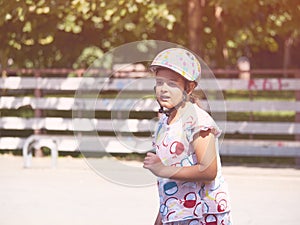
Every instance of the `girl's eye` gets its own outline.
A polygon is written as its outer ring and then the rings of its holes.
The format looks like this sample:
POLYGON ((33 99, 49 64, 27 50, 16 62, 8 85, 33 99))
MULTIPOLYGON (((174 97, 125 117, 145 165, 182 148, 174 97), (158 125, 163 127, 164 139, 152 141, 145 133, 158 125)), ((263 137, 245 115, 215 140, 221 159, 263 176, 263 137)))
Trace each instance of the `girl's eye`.
POLYGON ((167 84, 168 86, 173 87, 177 87, 178 86, 176 82, 172 81, 168 81, 167 84))
POLYGON ((156 82, 156 86, 161 86, 165 83, 170 87, 178 87, 178 84, 174 81, 166 81, 159 79, 157 79, 156 82))
POLYGON ((156 80, 156 85, 158 86, 162 86, 164 83, 164 81, 162 80, 156 80))

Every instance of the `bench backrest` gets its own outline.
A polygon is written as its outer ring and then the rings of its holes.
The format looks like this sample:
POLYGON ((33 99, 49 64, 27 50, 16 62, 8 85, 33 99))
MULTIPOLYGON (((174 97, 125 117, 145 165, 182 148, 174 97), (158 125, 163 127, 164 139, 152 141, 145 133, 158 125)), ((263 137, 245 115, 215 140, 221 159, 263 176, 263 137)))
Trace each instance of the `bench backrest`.
MULTIPOLYGON (((21 148, 25 138, 32 133, 60 136, 62 141, 68 141, 68 136, 72 136, 73 132, 93 132, 98 134, 103 138, 109 141, 116 133, 132 133, 138 136, 150 136, 154 129, 156 113, 158 109, 158 105, 153 95, 154 78, 120 78, 70 77, 25 77, 9 76, 0 80, 0 86, 2 93, 0 99, 1 116, 0 121, 1 136, 0 141, 0 149, 16 149, 21 148), (30 112, 21 116, 15 111, 26 110, 30 112)), ((217 124, 226 132, 224 143, 231 143, 226 145, 223 154, 236 155, 251 155, 263 150, 260 139, 264 138, 265 142, 268 146, 283 147, 279 150, 286 151, 284 147, 291 148, 294 155, 300 155, 300 149, 297 141, 300 135, 300 122, 298 118, 300 111, 300 100, 297 95, 300 90, 300 79, 294 78, 255 78, 251 79, 227 78, 202 79, 197 90, 200 96, 207 97, 201 101, 204 108, 216 115, 217 124), (253 119, 256 113, 272 114, 277 113, 294 115, 295 120, 283 121, 279 120, 259 121, 253 119), (273 93, 276 97, 280 93, 286 94, 286 98, 274 97, 270 94, 261 98, 255 96, 260 92, 265 93, 273 93), (238 151, 238 147, 234 147, 236 143, 246 146, 250 146, 248 150, 242 150, 238 151), (217 94, 221 89, 226 99, 219 98, 217 94), (248 113, 249 117, 244 119, 248 113), (257 151, 252 150, 256 147, 257 151)), ((68 151, 77 150, 75 143, 68 142, 70 147, 66 144, 59 150, 68 151)), ((277 155, 269 149, 267 155, 277 155)), ((291 152, 287 152, 280 155, 290 156, 291 152)), ((118 144, 115 148, 110 150, 118 152, 118 144)), ((120 153, 125 151, 120 148, 120 153)))

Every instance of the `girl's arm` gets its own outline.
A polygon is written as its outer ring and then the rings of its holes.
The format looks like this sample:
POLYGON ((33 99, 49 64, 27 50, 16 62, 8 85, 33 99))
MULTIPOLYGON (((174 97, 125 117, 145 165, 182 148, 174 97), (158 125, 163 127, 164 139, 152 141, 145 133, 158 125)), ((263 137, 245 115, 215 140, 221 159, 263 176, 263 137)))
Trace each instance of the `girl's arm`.
POLYGON ((205 181, 209 181, 213 180, 216 176, 217 172, 217 159, 216 154, 215 139, 214 135, 209 132, 211 131, 201 131, 198 137, 195 137, 193 144, 197 158, 198 164, 193 166, 179 167, 167 166, 163 165, 161 161, 158 156, 153 153, 147 153, 144 162, 144 168, 148 169, 155 175, 160 177, 186 181, 198 181, 200 180, 205 181))
POLYGON ((159 211, 155 221, 154 225, 163 225, 162 222, 162 221, 159 211))

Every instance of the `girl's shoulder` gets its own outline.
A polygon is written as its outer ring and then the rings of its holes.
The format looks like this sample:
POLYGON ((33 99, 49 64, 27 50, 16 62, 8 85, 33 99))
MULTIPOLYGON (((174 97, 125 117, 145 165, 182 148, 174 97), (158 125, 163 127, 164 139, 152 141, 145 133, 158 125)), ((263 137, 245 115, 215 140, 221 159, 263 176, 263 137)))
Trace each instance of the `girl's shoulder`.
POLYGON ((199 121, 200 122, 214 122, 214 120, 210 115, 208 112, 201 108, 197 105, 192 103, 189 103, 187 107, 186 113, 184 115, 185 118, 187 118, 199 121))
POLYGON ((197 105, 195 104, 189 104, 187 108, 187 111, 184 116, 185 117, 184 121, 185 125, 186 126, 190 129, 194 130, 194 132, 198 132, 202 130, 204 131, 211 130, 211 131, 214 135, 218 137, 221 133, 220 129, 214 120, 209 114, 209 113, 204 110, 197 105))

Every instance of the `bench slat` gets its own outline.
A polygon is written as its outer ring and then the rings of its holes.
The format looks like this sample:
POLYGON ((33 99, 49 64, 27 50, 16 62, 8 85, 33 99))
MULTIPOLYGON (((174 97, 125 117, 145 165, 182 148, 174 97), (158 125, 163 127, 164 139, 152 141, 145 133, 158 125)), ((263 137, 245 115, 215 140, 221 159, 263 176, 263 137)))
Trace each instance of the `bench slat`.
POLYGON ((147 120, 129 119, 125 120, 121 119, 112 120, 108 119, 87 119, 85 118, 81 119, 77 118, 73 119, 69 118, 51 117, 43 118, 29 118, 29 119, 17 117, 2 117, 0 120, 0 128, 3 129, 20 130, 27 129, 31 130, 42 129, 53 131, 95 131, 135 132, 149 132, 153 130, 156 123, 152 120, 147 120))
MULTIPOLYGON (((14 90, 19 89, 33 89, 37 88, 47 90, 64 90, 75 91, 80 89, 83 90, 93 90, 97 91, 104 90, 116 90, 153 91, 154 83, 154 78, 141 78, 137 79, 129 78, 120 79, 116 78, 112 79, 107 78, 81 77, 74 77, 60 78, 56 77, 48 78, 20 77, 8 77, 6 78, 0 78, 0 88, 5 89, 10 89, 14 90)), ((298 90, 300 86, 300 79, 262 78, 258 78, 249 80, 239 79, 202 79, 197 89, 208 90, 280 90, 298 90)))
MULTIPOLYGON (((34 109, 51 110, 86 110, 93 111, 97 110, 102 111, 117 111, 121 110, 128 111, 158 111, 159 107, 156 100, 151 98, 145 99, 86 99, 77 99, 69 97, 50 97, 46 98, 22 97, 13 97, 10 96, 6 97, 0 97, 0 108, 5 109, 17 109, 23 106, 30 106, 34 109)), ((260 100, 254 101, 228 100, 224 101, 212 100, 207 101, 202 99, 201 103, 204 109, 209 110, 209 109, 213 112, 222 112, 226 109, 227 112, 261 112, 284 111, 291 111, 300 112, 300 101, 268 101, 260 100)))
MULTIPOLYGON (((220 155, 241 156, 268 156, 291 157, 300 157, 300 142, 290 141, 270 141, 248 140, 223 140, 220 147, 220 155)), ((152 142, 146 141, 142 147, 143 150, 130 148, 127 146, 135 146, 130 142, 125 142, 127 145, 118 141, 112 137, 103 136, 101 137, 93 137, 85 139, 84 143, 81 144, 80 150, 83 152, 93 152, 124 153, 128 153, 135 152, 144 153, 146 148, 150 148, 152 142)), ((57 141, 59 151, 65 151, 70 152, 79 151, 78 140, 73 136, 66 136, 63 135, 59 136, 48 136, 43 138, 57 141)), ((13 150, 22 149, 26 138, 20 138, 0 137, 0 149, 13 150)), ((139 147, 138 145, 134 147, 139 147)))
POLYGON ((270 157, 268 156, 275 157, 300 157, 300 142, 292 141, 279 141, 257 140, 224 140, 223 144, 221 145, 220 152, 221 155, 240 156, 249 156, 270 157))
MULTIPOLYGON (((52 131, 106 131, 118 133, 119 132, 153 132, 155 127, 156 122, 153 120, 142 119, 144 120, 132 119, 116 119, 112 120, 108 119, 90 119, 84 118, 82 119, 78 118, 74 119, 68 118, 51 117, 45 118, 30 118, 28 119, 16 117, 2 117, 0 120, 0 128, 5 129, 18 130, 29 129, 33 130, 38 129, 44 129, 52 131)), ((300 123, 282 122, 248 122, 246 121, 242 122, 226 121, 228 122, 221 121, 217 121, 217 123, 227 134, 287 134, 291 135, 300 134, 300 123)))

